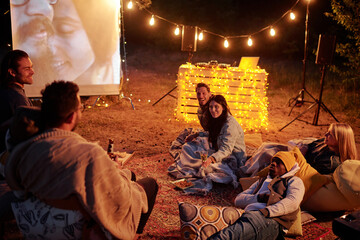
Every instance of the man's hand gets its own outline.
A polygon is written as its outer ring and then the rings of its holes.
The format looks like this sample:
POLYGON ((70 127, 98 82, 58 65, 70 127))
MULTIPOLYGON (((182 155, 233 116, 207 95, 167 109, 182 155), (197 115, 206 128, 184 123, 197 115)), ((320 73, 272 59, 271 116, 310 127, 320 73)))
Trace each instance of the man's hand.
POLYGON ((205 160, 207 161, 204 161, 202 165, 204 168, 208 167, 211 163, 215 163, 217 161, 212 157, 210 157, 205 160))
POLYGON ((270 195, 269 194, 261 193, 263 194, 258 194, 257 197, 257 201, 263 203, 267 203, 270 195))
POLYGON ((188 136, 185 138, 185 142, 189 142, 193 141, 197 136, 198 138, 198 133, 194 133, 196 134, 192 134, 188 136))

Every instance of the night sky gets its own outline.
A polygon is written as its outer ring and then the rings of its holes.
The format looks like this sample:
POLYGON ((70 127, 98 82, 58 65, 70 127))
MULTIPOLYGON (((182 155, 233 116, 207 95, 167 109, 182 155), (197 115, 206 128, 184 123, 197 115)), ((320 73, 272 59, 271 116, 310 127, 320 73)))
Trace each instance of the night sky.
MULTIPOLYGON (((257 31, 264 27, 269 26, 277 20, 296 3, 296 0, 276 0, 272 1, 266 0, 205 0, 171 0, 154 0, 149 11, 174 23, 199 27, 224 36, 233 36, 246 35, 257 31)), ((276 37, 270 38, 267 30, 253 36, 254 46, 250 48, 246 45, 247 38, 230 39, 230 48, 224 50, 222 38, 211 35, 205 35, 206 41, 198 42, 198 51, 217 52, 231 52, 237 55, 253 55, 294 58, 301 58, 303 53, 305 30, 306 0, 301 0, 293 10, 297 15, 296 21, 290 22, 287 15, 274 26, 277 30, 276 37)), ((143 10, 134 9, 128 10, 125 6, 125 33, 129 48, 145 45, 172 50, 180 49, 181 43, 181 37, 175 37, 173 33, 175 26, 168 22, 157 19, 155 27, 149 27, 150 14, 143 10)), ((329 0, 312 0, 310 4, 309 27, 309 50, 316 49, 319 35, 334 30, 330 27, 335 24, 328 18, 324 16, 324 12, 331 11, 329 0)))
MULTIPOLYGON (((199 27, 224 36, 235 36, 252 33, 276 21, 284 13, 292 7, 296 0, 197 0, 153 0, 149 11, 170 21, 175 23, 199 27)), ((235 52, 239 55, 253 54, 266 56, 293 57, 299 58, 303 53, 305 25, 306 0, 301 0, 294 10, 297 15, 296 21, 290 22, 287 16, 275 25, 277 32, 276 38, 270 38, 267 31, 253 36, 254 44, 252 48, 246 47, 246 39, 230 39, 230 47, 227 51, 235 52)), ((140 45, 171 50, 181 49, 181 37, 175 37, 173 33, 174 25, 156 18, 157 24, 153 28, 149 27, 148 22, 150 17, 149 13, 136 7, 129 11, 126 7, 128 1, 124 1, 125 35, 129 48, 135 48, 140 45)), ((331 11, 329 0, 312 0, 310 4, 309 29, 309 50, 316 48, 319 34, 335 31, 333 22, 324 16, 324 12, 331 11)), ((10 13, 5 14, 9 8, 9 2, 2 0, 1 5, 1 33, 0 46, 2 51, 9 49, 8 45, 11 41, 10 13)), ((198 44, 198 51, 216 52, 223 51, 223 39, 210 35, 205 35, 206 40, 198 44)))

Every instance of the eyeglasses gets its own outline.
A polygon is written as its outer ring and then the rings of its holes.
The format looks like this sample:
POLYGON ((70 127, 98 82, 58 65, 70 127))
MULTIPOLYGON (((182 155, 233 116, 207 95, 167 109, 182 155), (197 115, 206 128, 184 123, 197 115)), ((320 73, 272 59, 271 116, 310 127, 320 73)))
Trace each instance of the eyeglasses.
MULTIPOLYGON (((10 4, 16 6, 20 6, 24 5, 30 1, 31 0, 10 0, 10 4)), ((56 4, 58 0, 45 0, 51 5, 52 5, 56 4)))

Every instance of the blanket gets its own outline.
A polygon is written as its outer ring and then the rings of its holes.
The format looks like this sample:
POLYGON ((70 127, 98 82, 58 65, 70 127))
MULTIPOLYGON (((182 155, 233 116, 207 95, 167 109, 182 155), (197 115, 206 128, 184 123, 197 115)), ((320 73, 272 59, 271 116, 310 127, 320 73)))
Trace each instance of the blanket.
MULTIPOLYGON (((193 187, 184 189, 184 192, 188 194, 199 194, 206 195, 213 187, 213 182, 227 184, 231 183, 236 189, 239 183, 237 174, 238 166, 233 166, 233 159, 225 159, 221 162, 212 164, 206 168, 202 167, 201 155, 205 153, 208 157, 215 151, 209 147, 208 137, 206 132, 202 134, 193 141, 185 144, 185 140, 188 135, 201 132, 201 130, 197 130, 190 128, 188 128, 181 132, 175 141, 174 140, 170 147, 170 154, 175 160, 173 164, 169 166, 168 171, 169 174, 177 179, 186 178, 193 183, 193 187)), ((255 151, 261 143, 261 135, 253 134, 251 135, 245 135, 246 151, 251 153, 255 151)))
POLYGON ((307 145, 317 138, 305 138, 303 139, 296 139, 290 140, 287 144, 283 144, 271 142, 266 142, 262 143, 260 147, 254 151, 251 157, 246 161, 244 165, 240 167, 238 174, 241 177, 249 177, 256 176, 259 171, 270 165, 272 157, 276 153, 280 151, 291 151, 294 147, 298 147, 304 156, 305 156, 307 149, 307 145))

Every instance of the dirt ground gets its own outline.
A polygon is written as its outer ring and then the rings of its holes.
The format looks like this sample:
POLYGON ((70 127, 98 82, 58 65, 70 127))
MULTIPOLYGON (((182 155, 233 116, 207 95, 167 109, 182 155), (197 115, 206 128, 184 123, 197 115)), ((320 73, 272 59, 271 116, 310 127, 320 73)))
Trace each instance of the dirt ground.
MULTIPOLYGON (((171 143, 185 127, 191 127, 190 125, 175 119, 174 111, 177 101, 176 97, 177 93, 176 88, 172 93, 175 97, 167 96, 154 106, 152 105, 165 94, 176 86, 176 72, 166 73, 160 73, 153 71, 141 70, 134 68, 129 68, 129 82, 125 83, 123 89, 124 97, 119 99, 118 96, 109 96, 91 97, 82 101, 89 107, 83 113, 82 123, 78 127, 76 131, 90 141, 96 141, 106 149, 109 138, 114 139, 114 151, 134 150, 136 158, 150 157, 158 154, 167 153, 171 143)), ((269 129, 261 131, 262 141, 268 141, 284 143, 291 139, 307 137, 314 137, 319 138, 324 136, 329 124, 335 121, 329 113, 321 111, 319 119, 319 126, 314 126, 303 121, 313 122, 314 110, 305 113, 300 119, 305 121, 296 120, 281 131, 278 131, 307 108, 309 104, 294 108, 290 116, 288 115, 291 108, 287 106, 289 97, 292 97, 287 89, 274 89, 270 86, 268 91, 269 105, 268 109, 269 115, 269 129)), ((346 122, 351 125, 355 133, 358 152, 360 152, 360 120, 348 122, 348 118, 340 112, 332 112, 340 122, 346 122)), ((330 228, 334 216, 330 215, 320 216, 324 221, 324 226, 330 228)), ((335 235, 331 233, 323 239, 336 239, 335 235)), ((199 127, 196 123, 193 127, 199 127)), ((341 95, 338 100, 341 101, 341 95)))
MULTIPOLYGON (((170 144, 185 127, 200 127, 199 123, 191 125, 175 119, 175 110, 177 99, 168 95, 154 106, 155 102, 176 86, 176 73, 160 74, 154 72, 135 69, 131 69, 129 75, 131 80, 124 85, 124 99, 117 96, 100 96, 97 102, 97 96, 91 97, 84 102, 87 107, 83 113, 82 121, 76 131, 91 141, 97 141, 106 149, 109 137, 113 139, 115 150, 135 150, 138 157, 168 152, 170 144), (103 106, 108 103, 108 107, 103 106)), ((269 120, 268 130, 261 130, 262 142, 268 141, 284 143, 291 139, 307 137, 314 137, 319 138, 324 136, 329 124, 335 122, 334 118, 328 113, 321 110, 317 127, 312 124, 315 108, 304 114, 281 131, 279 130, 308 108, 311 104, 307 103, 300 107, 295 107, 289 117, 290 108, 287 103, 291 96, 287 89, 273 89, 269 88, 268 94, 269 102, 268 110, 269 120)), ((358 152, 360 152, 360 120, 356 119, 349 122, 348 118, 340 112, 332 112, 339 121, 349 123, 354 130, 358 152)), ((171 94, 176 97, 177 93, 176 88, 171 94)), ((341 95, 338 100, 341 101, 341 95)))

